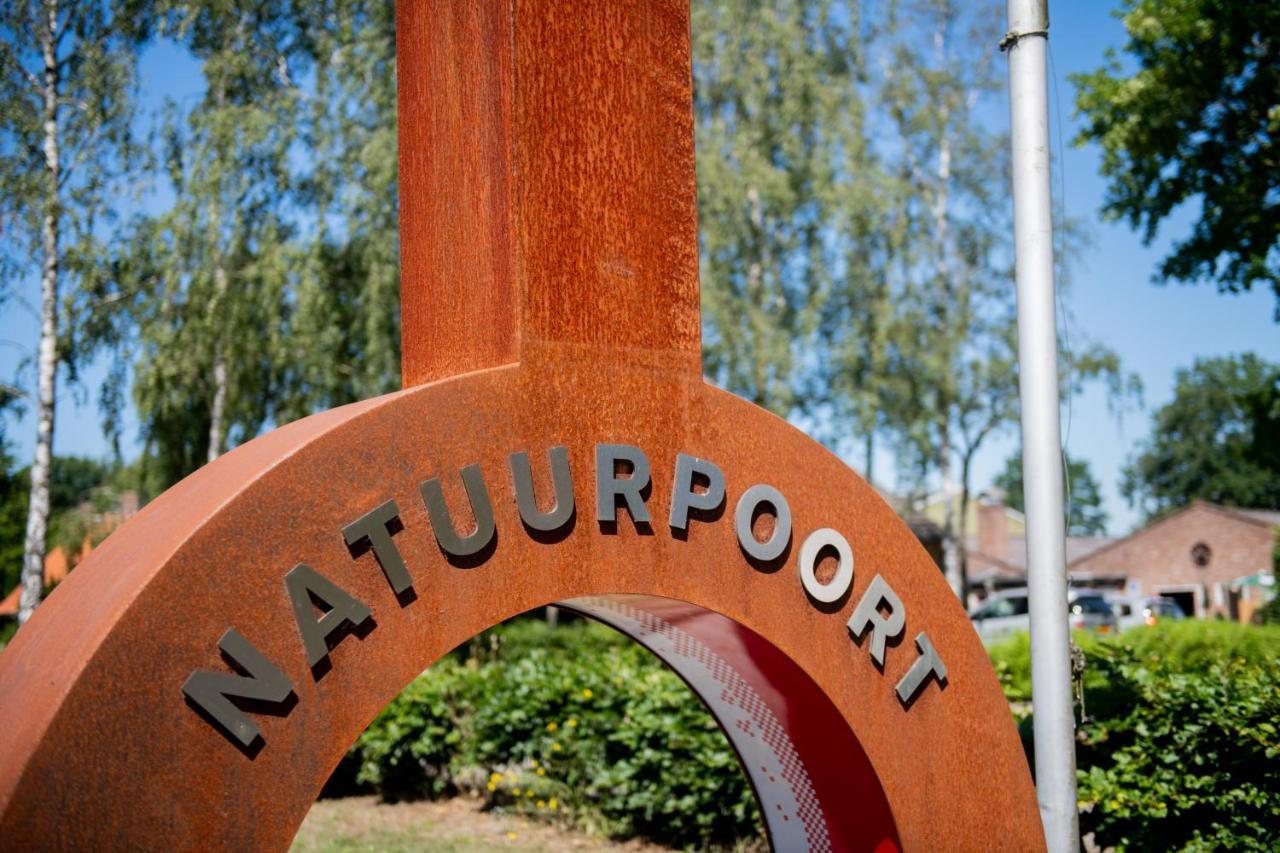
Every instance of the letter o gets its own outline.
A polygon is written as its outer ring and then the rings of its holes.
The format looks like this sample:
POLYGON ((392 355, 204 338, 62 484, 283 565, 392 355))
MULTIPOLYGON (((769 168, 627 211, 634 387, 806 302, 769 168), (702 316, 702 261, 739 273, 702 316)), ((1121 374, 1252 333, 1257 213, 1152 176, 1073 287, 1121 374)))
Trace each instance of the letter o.
POLYGON ((854 564, 851 548, 845 537, 832 528, 823 528, 813 532, 805 540, 799 552, 799 571, 802 584, 807 594, 817 602, 832 603, 841 599, 849 590, 853 582, 854 564), (835 575, 826 585, 819 582, 814 571, 820 552, 827 546, 834 548, 838 554, 839 562, 835 575))
POLYGON ((781 556, 791 541, 791 515, 788 503, 779 491, 765 484, 756 484, 747 489, 739 499, 735 512, 735 528, 740 547, 752 559, 766 563, 771 562, 781 556), (752 523, 756 508, 763 503, 768 503, 773 507, 775 518, 775 527, 772 535, 767 542, 762 543, 757 540, 752 530, 752 523))

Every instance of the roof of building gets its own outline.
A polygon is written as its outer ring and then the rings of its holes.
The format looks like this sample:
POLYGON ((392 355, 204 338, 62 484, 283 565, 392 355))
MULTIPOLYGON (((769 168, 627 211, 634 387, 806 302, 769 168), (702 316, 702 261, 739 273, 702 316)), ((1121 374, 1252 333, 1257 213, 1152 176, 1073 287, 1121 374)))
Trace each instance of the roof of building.
MULTIPOLYGON (((66 553, 62 546, 57 546, 46 554, 44 565, 44 584, 46 588, 63 580, 70 569, 70 562, 66 553)), ((14 617, 18 614, 22 585, 18 584, 0 603, 0 617, 14 617)), ((90 546, 87 540, 81 557, 88 553, 90 546)))
MULTIPOLYGON (((970 536, 968 543, 968 552, 971 558, 976 557, 998 566, 1001 574, 1026 573, 1027 553, 1026 540, 1024 536, 1010 536, 1009 541, 1009 555, 1004 559, 982 552, 978 547, 978 537, 970 536)), ((1081 559, 1117 541, 1114 537, 1068 536, 1065 543, 1067 564, 1081 559)))
POLYGON ((1246 509, 1227 507, 1220 507, 1211 504, 1207 504, 1230 514, 1270 526, 1280 526, 1280 511, 1252 509, 1246 509))
POLYGON ((1121 538, 1114 539, 1102 546, 1074 557, 1068 556, 1068 567, 1075 562, 1081 561, 1094 554, 1118 546, 1155 528, 1161 527, 1195 509, 1205 509, 1235 518, 1248 523, 1271 527, 1280 525, 1280 511, 1228 507, 1196 499, 1186 506, 1157 519, 1121 538))

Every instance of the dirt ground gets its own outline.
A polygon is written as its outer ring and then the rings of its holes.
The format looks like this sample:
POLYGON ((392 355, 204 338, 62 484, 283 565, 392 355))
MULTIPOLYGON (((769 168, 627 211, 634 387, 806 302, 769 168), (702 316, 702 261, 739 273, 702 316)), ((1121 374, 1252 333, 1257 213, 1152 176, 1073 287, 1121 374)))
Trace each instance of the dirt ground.
POLYGON ((319 800, 310 811, 292 845, 293 853, 329 853, 425 851, 444 853, 483 853, 500 850, 571 851, 610 853, 657 853, 666 849, 637 842, 615 843, 513 815, 481 811, 482 800, 465 797, 436 802, 384 804, 372 796, 319 800))

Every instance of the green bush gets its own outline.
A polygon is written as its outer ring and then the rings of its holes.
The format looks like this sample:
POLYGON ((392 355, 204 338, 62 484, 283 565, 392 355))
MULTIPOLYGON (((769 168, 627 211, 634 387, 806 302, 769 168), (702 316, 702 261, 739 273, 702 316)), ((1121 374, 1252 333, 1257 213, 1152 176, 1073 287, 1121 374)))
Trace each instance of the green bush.
POLYGON ((1027 632, 1019 632, 988 647, 987 650, 1007 699, 1012 703, 1022 703, 1031 701, 1031 686, 1030 641, 1027 632))
MULTIPOLYGON (((1079 725, 1077 759, 1082 832, 1092 832, 1098 846, 1118 849, 1274 849, 1275 828, 1280 825, 1280 775, 1275 772, 1280 749, 1276 728, 1280 719, 1280 628, 1213 621, 1189 620, 1136 628, 1108 640, 1077 634, 1074 639, 1085 651, 1085 720, 1079 725)), ((1007 697, 1018 708, 1030 701, 1030 646, 1025 633, 992 646, 989 651, 1007 697)), ((1030 760, 1030 717, 1019 722, 1030 760)))
POLYGON ((613 837, 642 837, 673 846, 708 846, 760 835, 760 821, 754 799, 735 754, 712 717, 678 677, 645 650, 600 625, 579 622, 552 630, 537 620, 520 620, 483 635, 418 679, 384 710, 352 749, 360 767, 359 778, 388 800, 479 792, 495 807, 566 820, 613 837))
POLYGON ((1268 625, 1280 626, 1280 594, 1278 594, 1256 611, 1254 617, 1259 624, 1268 625))
POLYGON ((1181 669, 1173 659, 1150 655, 1116 644, 1100 644, 1089 663, 1105 683, 1103 711, 1079 728, 1078 766, 1082 832, 1093 832, 1099 846, 1125 849, 1274 849, 1280 818, 1280 774, 1276 773, 1280 747, 1280 666, 1227 657, 1207 662, 1202 668, 1181 669))
MULTIPOLYGON (((1118 644, 1132 648, 1139 657, 1156 656, 1167 666, 1183 672, 1205 671, 1213 662, 1223 659, 1239 659, 1258 664, 1276 661, 1280 656, 1280 626, 1244 625, 1232 622, 1187 619, 1178 621, 1163 621, 1154 626, 1133 628, 1115 638, 1101 639, 1089 633, 1075 632, 1072 640, 1084 650, 1088 660, 1100 649, 1118 644)), ((1011 703, 1031 702, 1030 640, 1026 632, 1020 632, 991 645, 988 652, 1006 695, 1011 703)), ((1090 666, 1086 665, 1086 690, 1103 685, 1090 666)))
POLYGON ((1127 631, 1120 636, 1119 642, 1134 649, 1137 656, 1155 656, 1182 672, 1205 671, 1218 661, 1239 659, 1254 664, 1275 663, 1280 655, 1280 626, 1258 626, 1226 621, 1188 619, 1180 621, 1166 621, 1149 628, 1141 627, 1127 631))

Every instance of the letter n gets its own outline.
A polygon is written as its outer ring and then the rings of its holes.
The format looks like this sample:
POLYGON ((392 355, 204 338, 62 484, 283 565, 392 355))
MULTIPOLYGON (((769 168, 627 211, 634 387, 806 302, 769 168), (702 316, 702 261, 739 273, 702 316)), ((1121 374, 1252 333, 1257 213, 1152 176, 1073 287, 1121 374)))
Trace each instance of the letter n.
POLYGON ((246 675, 239 675, 225 672, 195 671, 182 686, 182 691, 191 704, 208 715, 227 736, 243 748, 249 748, 260 735, 260 729, 236 704, 265 703, 282 706, 293 695, 293 686, 290 680, 246 639, 234 629, 228 629, 218 643, 221 653, 246 675))

